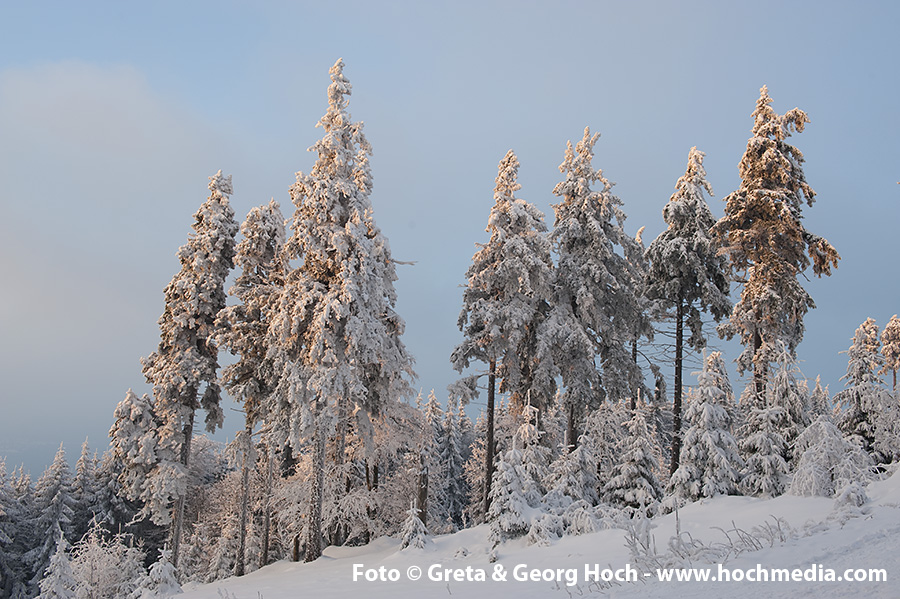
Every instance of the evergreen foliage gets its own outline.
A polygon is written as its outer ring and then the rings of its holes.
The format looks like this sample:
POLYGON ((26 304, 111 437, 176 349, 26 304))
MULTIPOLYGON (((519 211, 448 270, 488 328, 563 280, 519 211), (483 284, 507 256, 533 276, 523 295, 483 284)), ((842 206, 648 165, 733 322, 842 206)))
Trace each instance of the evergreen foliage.
POLYGON ((729 393, 730 387, 724 373, 721 355, 716 351, 706 357, 703 370, 697 373, 698 384, 692 395, 686 413, 688 425, 680 465, 670 479, 669 489, 677 498, 692 501, 721 494, 737 494, 743 462, 739 454, 737 443, 731 433, 731 418, 727 410, 728 394, 722 387, 727 385, 729 393))
POLYGON ((560 202, 554 205, 555 223, 551 238, 558 255, 555 283, 556 292, 548 321, 549 337, 555 343, 557 364, 565 389, 559 400, 568 416, 566 445, 572 448, 576 443, 578 421, 606 395, 613 401, 624 400, 637 386, 640 374, 629 349, 642 318, 634 283, 640 276, 635 264, 626 257, 639 254, 637 241, 624 234, 625 215, 621 208, 622 202, 611 191, 612 185, 592 164, 595 143, 599 137, 585 128, 583 139, 574 146, 569 141, 563 162, 559 167, 565 178, 553 189, 560 202), (603 376, 602 388, 595 364, 596 355, 600 358, 603 376), (591 189, 597 183, 600 189, 591 189))
POLYGON ((297 181, 291 188, 291 198, 296 208, 290 226, 291 234, 285 245, 285 257, 302 262, 287 272, 283 292, 269 328, 269 356, 274 362, 281 400, 276 404, 272 424, 281 444, 287 440, 296 451, 304 438, 312 440, 314 465, 305 560, 315 560, 321 553, 321 517, 326 438, 340 413, 354 414, 365 447, 371 447, 372 419, 410 392, 413 362, 400 338, 406 325, 394 310, 396 273, 387 240, 375 224, 370 198, 372 179, 369 163, 371 148, 363 133, 362 123, 353 123, 346 106, 352 87, 343 73, 344 62, 339 59, 330 70, 332 82, 328 89, 328 110, 319 123, 325 135, 310 148, 319 155, 309 174, 297 173, 297 181))
POLYGON ((668 227, 651 244, 645 254, 650 266, 646 274, 646 296, 675 311, 675 378, 673 416, 673 440, 670 473, 678 469, 681 444, 682 373, 685 323, 691 333, 686 345, 698 352, 706 346, 701 310, 710 313, 717 322, 731 310, 725 262, 709 232, 716 222, 704 197, 704 192, 713 195, 703 164, 704 153, 695 148, 690 149, 686 173, 676 182, 676 191, 663 209, 663 218, 668 227))
POLYGON ((840 259, 836 250, 827 240, 806 230, 802 223, 802 205, 812 206, 816 195, 807 182, 802 167, 804 158, 799 150, 785 141, 793 131, 802 132, 810 119, 802 110, 795 108, 780 116, 770 107, 772 101, 764 85, 752 116, 754 120, 752 134, 739 166, 741 181, 738 189, 724 198, 726 214, 711 228, 732 268, 744 282, 739 302, 735 305, 729 320, 719 326, 719 333, 728 338, 738 336, 745 349, 736 360, 739 372, 754 371, 756 395, 761 398, 768 380, 768 368, 782 342, 792 356, 804 333, 803 319, 808 310, 815 307, 812 297, 798 283, 798 278, 811 264, 815 275, 829 275, 840 259))

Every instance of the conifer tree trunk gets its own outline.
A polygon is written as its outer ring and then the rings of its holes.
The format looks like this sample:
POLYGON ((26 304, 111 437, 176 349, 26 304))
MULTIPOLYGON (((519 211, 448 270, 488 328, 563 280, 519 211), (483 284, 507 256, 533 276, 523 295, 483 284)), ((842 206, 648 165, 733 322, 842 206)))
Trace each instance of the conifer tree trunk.
POLYGON ((246 429, 247 439, 247 445, 243 449, 242 455, 241 478, 241 508, 239 528, 239 544, 238 553, 235 566, 235 576, 243 576, 245 572, 247 526, 249 507, 249 459, 252 428, 251 424, 247 423, 246 429))
POLYGON ((760 359, 756 359, 762 346, 762 339, 758 329, 754 334, 753 338, 754 366, 755 400, 756 407, 765 407, 765 391, 767 375, 766 366, 765 362, 760 359))
POLYGON ((675 383, 673 401, 673 421, 672 452, 670 466, 670 475, 674 473, 679 467, 681 443, 682 413, 683 367, 683 337, 684 303, 683 298, 679 298, 676 310, 675 369, 675 383))
POLYGON ((418 511, 418 516, 423 525, 427 527, 427 508, 428 486, 428 468, 425 462, 424 456, 420 455, 420 469, 418 479, 418 485, 416 501, 416 507, 418 511))
MULTIPOLYGON (((177 502, 176 513, 171 533, 172 551, 172 565, 177 570, 178 566, 178 562, 183 526, 187 489, 186 487, 184 492, 179 498, 177 502)), ((192 410, 183 431, 184 439, 184 443, 181 449, 181 462, 184 467, 186 477, 188 470, 194 419, 194 411, 192 410)))
POLYGON ((567 413, 567 426, 565 436, 565 440, 567 452, 571 453, 576 447, 576 438, 575 415, 575 406, 569 406, 567 413))
POLYGON ((315 432, 315 437, 313 441, 312 479, 306 536, 306 543, 304 561, 308 563, 319 558, 322 554, 321 535, 325 457, 325 434, 319 413, 316 418, 317 422, 315 432))
POLYGON ((490 494, 494 464, 494 421, 496 374, 495 373, 496 361, 492 359, 489 363, 488 388, 487 413, 486 433, 485 456, 484 506, 484 514, 486 518, 490 507, 490 494))
POLYGON ((269 559, 269 543, 271 520, 271 499, 273 483, 273 464, 274 456, 268 444, 266 447, 266 460, 267 464, 265 493, 263 513, 262 550, 260 560, 260 568, 267 566, 269 559))
MULTIPOLYGON (((636 379, 632 391, 632 395, 629 402, 629 409, 632 413, 635 411, 640 388, 640 380, 636 379)), ((638 359, 638 345, 637 338, 632 340, 631 354, 632 352, 632 360, 635 366, 637 366, 638 359)))

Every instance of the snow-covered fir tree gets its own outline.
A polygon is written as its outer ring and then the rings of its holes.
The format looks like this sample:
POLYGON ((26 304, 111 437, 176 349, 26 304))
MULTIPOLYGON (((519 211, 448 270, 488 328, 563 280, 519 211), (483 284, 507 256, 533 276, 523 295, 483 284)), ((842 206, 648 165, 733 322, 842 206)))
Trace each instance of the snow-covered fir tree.
POLYGON ((182 588, 176 577, 176 569, 172 562, 171 551, 167 550, 160 550, 158 560, 152 564, 147 575, 140 580, 137 588, 132 594, 130 599, 168 599, 183 592, 182 588))
POLYGON ((810 401, 809 392, 805 385, 801 385, 796 376, 799 372, 796 362, 784 344, 780 344, 780 349, 777 353, 775 358, 777 369, 767 390, 768 398, 768 405, 783 408, 783 421, 781 425, 781 433, 785 441, 786 451, 785 457, 792 463, 794 454, 792 448, 795 440, 800 434, 811 422, 809 405, 810 401))
POLYGON ((685 323, 691 332, 686 345, 698 352, 706 346, 701 311, 710 313, 717 322, 731 310, 725 260, 718 252, 718 248, 709 231, 716 221, 704 197, 704 192, 714 195, 703 165, 704 153, 692 147, 689 154, 686 172, 676 183, 676 191, 663 209, 663 218, 668 227, 650 245, 645 255, 650 264, 646 274, 646 296, 675 311, 675 372, 671 461, 669 470, 672 474, 678 468, 681 444, 684 334, 685 323))
POLYGON ((522 421, 512 440, 510 449, 501 455, 491 485, 491 502, 487 518, 491 525, 491 539, 496 543, 521 536, 529 532, 533 519, 539 516, 544 489, 544 481, 549 477, 549 450, 540 444, 540 431, 536 428, 537 409, 526 405, 521 415, 522 421))
POLYGON ((787 448, 781 431, 785 418, 784 408, 777 406, 755 407, 750 410, 739 444, 744 462, 744 467, 741 472, 741 487, 744 493, 749 495, 774 497, 782 494, 788 481, 789 468, 785 458, 787 448))
POLYGON ((874 464, 870 456, 851 438, 845 439, 828 414, 822 414, 797 437, 793 448, 797 463, 789 490, 793 495, 833 497, 847 487, 854 484, 866 484, 872 476, 874 464))
POLYGON ((467 503, 468 489, 465 476, 465 465, 469 452, 465 437, 466 428, 468 419, 461 404, 451 397, 446 407, 442 430, 443 434, 440 450, 440 459, 445 471, 444 497, 447 523, 452 529, 459 529, 463 527, 463 514, 467 503))
POLYGON ((598 484, 596 472, 596 465, 593 455, 593 440, 584 433, 575 449, 570 452, 561 452, 551 464, 549 474, 546 485, 548 490, 543 501, 550 507, 566 508, 572 502, 584 502, 590 505, 595 505, 598 501, 598 484))
POLYGON ((11 477, 7 472, 4 460, 0 457, 0 597, 24 597, 26 592, 25 585, 26 577, 23 559, 23 538, 19 531, 27 520, 17 500, 11 477))
POLYGON ((881 373, 885 374, 889 372, 892 374, 892 389, 895 394, 897 391, 897 373, 900 368, 900 318, 895 314, 891 318, 883 330, 881 337, 881 352, 884 359, 884 363, 881 373))
POLYGON ((340 414, 354 414, 358 432, 366 447, 371 447, 372 428, 371 419, 411 393, 412 360, 400 338, 405 324, 395 311, 395 265, 386 239, 374 222, 371 200, 372 178, 369 163, 371 148, 364 135, 362 123, 354 123, 346 109, 352 86, 343 73, 344 62, 339 59, 330 70, 332 82, 328 89, 328 110, 319 123, 325 135, 309 149, 319 154, 310 174, 299 173, 290 193, 295 209, 285 250, 286 259, 301 261, 286 273, 284 291, 269 328, 269 358, 273 360, 280 381, 279 398, 270 424, 281 441, 289 441, 295 452, 305 439, 311 441, 314 473, 310 493, 305 560, 312 561, 321 555, 321 528, 326 439, 340 414))
POLYGON ((663 494, 662 488, 657 477, 659 449, 655 447, 640 406, 638 406, 627 425, 629 440, 623 451, 619 463, 614 466, 609 479, 604 486, 603 495, 608 502, 635 510, 645 510, 654 511, 663 494))
POLYGON ((61 533, 56 540, 54 551, 50 558, 46 571, 46 575, 39 581, 39 599, 73 599, 77 597, 75 590, 78 583, 73 576, 71 558, 68 552, 69 544, 61 533))
POLYGON ((630 346, 642 317, 634 286, 639 274, 625 256, 636 253, 629 247, 637 242, 623 232, 625 215, 621 208, 622 201, 611 193, 612 184, 592 164, 595 143, 599 137, 585 128, 583 139, 574 146, 568 143, 564 161, 559 167, 565 178, 553 189, 560 202, 554 205, 555 223, 551 238, 558 255, 555 283, 556 292, 548 322, 549 335, 556 348, 556 361, 565 389, 560 398, 567 415, 566 445, 573 449, 579 436, 577 430, 584 415, 596 407, 606 393, 614 402, 626 398, 636 386, 640 373, 631 355, 630 346), (602 364, 603 381, 602 390, 595 363, 598 354, 602 364), (600 189, 591 189, 597 183, 600 189))
POLYGON ((71 537, 74 514, 74 501, 71 494, 71 476, 64 449, 61 445, 54 458, 53 462, 40 477, 34 489, 34 511, 36 515, 34 526, 34 538, 39 543, 26 556, 33 574, 31 586, 36 589, 52 557, 57 552, 57 545, 61 538, 67 539, 71 537))
POLYGON ((158 475, 157 470, 162 467, 157 456, 158 432, 159 423, 154 412, 152 398, 146 394, 139 397, 129 388, 124 399, 117 406, 114 412, 115 421, 110 430, 110 452, 117 474, 116 482, 123 497, 141 504, 141 516, 150 518, 160 525, 168 525, 171 521, 168 498, 175 496, 176 489, 161 490, 158 486, 163 483, 175 484, 172 479, 158 475))
POLYGON ((241 271, 229 293, 238 299, 239 304, 226 307, 219 312, 217 322, 220 331, 217 339, 238 357, 238 361, 226 367, 222 374, 223 386, 242 405, 245 416, 245 431, 241 431, 243 452, 240 464, 242 482, 239 533, 239 547, 235 571, 236 576, 245 572, 246 534, 248 523, 249 484, 251 463, 248 443, 257 423, 264 419, 269 408, 269 399, 277 385, 272 361, 267 358, 267 333, 270 321, 283 289, 286 266, 283 251, 285 240, 284 217, 274 199, 267 204, 251 209, 241 227, 242 240, 237 244, 234 263, 241 271))
POLYGON ((193 232, 178 252, 181 269, 164 289, 165 309, 159 320, 160 338, 158 349, 142 361, 145 378, 153 387, 155 416, 158 420, 156 455, 159 465, 151 474, 162 479, 145 484, 162 495, 154 502, 167 505, 174 501, 174 514, 157 518, 157 521, 171 519, 173 565, 177 566, 184 514, 184 501, 188 493, 185 477, 189 464, 196 411, 201 408, 206 412, 206 429, 211 432, 222 425, 223 420, 218 379, 218 352, 214 342, 216 317, 226 302, 224 283, 233 265, 235 238, 238 228, 228 198, 233 192, 231 180, 219 171, 209 179, 210 195, 194 215, 193 232))
POLYGON ((873 318, 869 318, 855 330, 852 346, 847 350, 848 360, 847 374, 843 378, 846 387, 835 395, 836 423, 845 436, 858 436, 865 450, 871 453, 877 462, 890 462, 900 454, 900 442, 898 438, 898 409, 891 395, 877 374, 883 363, 883 356, 880 352, 879 330, 873 318))
POLYGON ((810 418, 814 420, 820 416, 826 414, 831 414, 833 410, 827 386, 823 388, 821 381, 821 377, 817 376, 813 390, 810 393, 810 418))
POLYGON ((669 484, 669 490, 676 498, 691 501, 720 494, 728 495, 737 493, 743 461, 740 456, 737 443, 731 433, 731 419, 727 409, 728 393, 722 387, 728 384, 721 371, 722 359, 718 351, 706 356, 703 370, 697 373, 698 384, 692 395, 685 415, 688 425, 679 468, 672 475, 669 484))
POLYGON ((81 539, 88 530, 92 520, 100 513, 99 500, 98 477, 96 471, 96 462, 90 451, 87 438, 82 445, 80 455, 76 465, 76 470, 72 485, 73 513, 72 538, 73 542, 81 539))
POLYGON ((282 292, 286 267, 283 252, 285 240, 284 217, 277 202, 271 200, 268 204, 252 208, 241 226, 242 239, 236 246, 234 263, 241 271, 229 293, 240 301, 237 305, 225 307, 219 312, 217 324, 220 330, 216 339, 238 357, 238 361, 224 368, 222 378, 225 388, 244 408, 248 421, 255 423, 265 416, 266 401, 273 391, 275 374, 267 356, 267 329, 282 292))
MULTIPOLYGON (((503 379, 503 387, 519 405, 529 401, 542 408, 550 403, 555 387, 551 361, 546 353, 547 345, 542 339, 552 282, 552 263, 543 215, 535 206, 514 196, 521 186, 517 181, 519 161, 511 149, 499 163, 494 192, 494 205, 491 210, 486 231, 491 234, 490 241, 479 247, 466 274, 467 280, 458 325, 465 339, 452 351, 451 364, 461 373, 475 360, 488 366, 485 455, 485 480, 491 480, 494 466, 495 395, 498 375, 503 379)), ((489 490, 485 487, 483 499, 485 513, 490 503, 489 490)))
POLYGON ((3 460, 0 461, 0 496, 4 493, 4 474, 6 499, 0 502, 0 511, 5 512, 0 518, 0 535, 9 541, 0 541, 0 566, 3 575, 0 579, 0 596, 9 597, 13 599, 24 599, 33 595, 33 589, 29 587, 32 577, 29 553, 37 543, 43 541, 36 535, 35 526, 37 515, 34 500, 34 490, 30 477, 21 466, 7 475, 3 469, 3 460))
POLYGON ((602 489, 610 479, 614 468, 619 462, 621 455, 621 450, 628 442, 628 433, 627 424, 632 416, 624 402, 611 402, 607 401, 588 416, 585 425, 585 432, 592 441, 591 456, 595 463, 594 467, 597 474, 598 489, 602 489))
POLYGON ((442 459, 442 442, 445 434, 443 421, 446 418, 433 390, 429 393, 427 401, 421 409, 425 425, 422 430, 421 463, 424 468, 423 476, 427 479, 424 490, 425 504, 416 507, 424 508, 420 515, 424 516, 424 524, 431 530, 440 530, 447 519, 446 510, 447 468, 442 459))
POLYGON ((816 195, 805 179, 802 152, 785 141, 793 131, 802 132, 809 120, 805 112, 796 107, 781 116, 774 112, 767 88, 763 85, 754 112, 752 134, 739 166, 741 181, 738 189, 724 198, 725 214, 712 228, 732 268, 744 282, 739 302, 735 305, 729 320, 719 325, 719 332, 728 338, 739 337, 744 349, 736 361, 739 372, 752 371, 754 375, 755 393, 762 405, 770 366, 781 341, 793 355, 803 336, 804 328, 803 319, 808 310, 815 307, 813 299, 796 279, 811 265, 816 276, 829 275, 840 259, 836 250, 827 240, 806 230, 802 223, 802 204, 813 205, 816 195))
POLYGON ((413 504, 407 512, 400 534, 401 538, 401 542, 400 549, 411 547, 420 549, 424 548, 428 541, 428 531, 422 517, 421 510, 413 504))

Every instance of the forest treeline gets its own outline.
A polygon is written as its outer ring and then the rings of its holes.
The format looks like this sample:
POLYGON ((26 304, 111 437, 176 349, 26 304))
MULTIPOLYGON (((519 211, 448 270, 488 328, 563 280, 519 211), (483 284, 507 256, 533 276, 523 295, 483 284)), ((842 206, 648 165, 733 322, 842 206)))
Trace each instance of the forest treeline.
POLYGON ((716 220, 705 199, 712 194, 699 149, 690 148, 686 169, 661 213, 668 228, 650 243, 626 232, 624 205, 593 161, 598 134, 589 132, 564 152, 551 229, 537 207, 517 197, 519 161, 511 150, 500 161, 485 244, 480 244, 467 272, 458 324, 463 339, 448 357, 460 376, 443 397, 415 395, 414 361, 403 343, 404 321, 396 312, 396 262, 373 216, 369 141, 347 110, 351 87, 340 60, 333 67, 315 165, 289 189, 294 211, 287 221, 275 201, 253 208, 239 227, 230 204, 231 176, 210 176, 210 195, 196 213, 188 241, 178 252, 181 268, 166 287, 158 348, 141 362, 151 394, 128 393, 115 409, 108 448, 99 456, 85 444, 72 474, 63 449, 35 484, 22 468, 9 472, 0 460, 0 597, 166 597, 186 583, 240 575, 280 559, 315 561, 327 545, 361 545, 378 536, 394 535, 402 547, 424 545, 431 536, 485 523, 495 544, 520 536, 536 544, 674 510, 685 503, 720 494, 826 496, 852 509, 866 502, 865 485, 900 457, 896 372, 900 367, 900 320, 895 315, 881 332, 872 318, 861 324, 852 339, 844 388, 833 395, 799 373, 796 353, 813 300, 798 280, 807 272, 829 276, 840 260, 831 243, 803 227, 802 211, 814 205, 815 193, 803 176, 803 155, 787 141, 810 121, 799 108, 777 115, 765 86, 757 100, 750 139, 739 166, 741 185, 725 197, 725 215, 716 220), (201 433, 223 426, 222 390, 243 406, 244 426, 224 448, 201 433), (722 353, 706 350, 709 334, 740 340, 743 350, 733 361, 750 383, 735 392, 722 353), (473 424, 464 408, 483 395, 487 405, 473 424), (689 356, 699 357, 699 371, 684 375, 689 356), (234 355, 233 364, 219 368, 221 351, 234 355))

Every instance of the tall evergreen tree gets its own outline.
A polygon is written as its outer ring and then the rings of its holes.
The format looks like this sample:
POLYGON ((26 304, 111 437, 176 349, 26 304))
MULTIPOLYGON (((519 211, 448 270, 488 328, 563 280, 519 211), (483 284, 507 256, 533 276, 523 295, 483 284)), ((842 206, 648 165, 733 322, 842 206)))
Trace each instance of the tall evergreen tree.
POLYGON ((184 501, 187 495, 186 480, 196 410, 202 408, 206 413, 206 428, 210 433, 223 424, 223 414, 220 404, 220 389, 217 377, 217 349, 213 341, 216 331, 215 320, 226 301, 224 283, 233 265, 235 238, 238 229, 228 197, 233 191, 230 176, 224 177, 220 171, 210 178, 210 195, 194 215, 193 232, 177 254, 182 267, 165 289, 165 309, 159 321, 160 341, 157 351, 142 361, 144 375, 153 388, 155 414, 159 421, 157 458, 161 463, 155 474, 172 480, 153 485, 168 494, 159 501, 174 501, 174 512, 172 530, 172 564, 177 568, 184 513, 184 501))
POLYGON ((281 400, 271 421, 278 435, 297 449, 304 437, 311 441, 313 455, 305 559, 310 562, 320 556, 325 442, 340 414, 353 414, 365 446, 371 449, 372 425, 370 418, 389 410, 403 397, 410 394, 414 363, 401 340, 405 323, 394 310, 396 294, 392 283, 397 279, 387 240, 375 224, 369 195, 373 186, 368 157, 372 150, 364 135, 362 123, 353 123, 346 109, 352 86, 343 73, 344 62, 339 59, 330 70, 332 82, 328 89, 328 110, 319 123, 326 133, 311 149, 319 154, 310 174, 298 173, 290 194, 296 209, 290 226, 292 233, 285 245, 285 257, 301 262, 286 274, 284 291, 269 328, 270 355, 279 376, 281 400))
POLYGON ((243 406, 245 417, 245 430, 242 434, 241 489, 240 546, 236 563, 235 575, 244 575, 245 565, 247 520, 249 511, 250 446, 254 429, 270 409, 269 401, 277 384, 272 363, 267 357, 267 330, 283 289, 286 266, 283 254, 285 239, 284 218, 277 203, 272 199, 268 204, 253 208, 241 226, 242 240, 237 244, 234 262, 241 271, 229 293, 239 300, 240 304, 223 308, 218 315, 217 324, 220 330, 218 338, 239 360, 223 369, 222 379, 226 390, 243 406))
POLYGON ((31 581, 32 588, 37 588, 61 541, 65 542, 71 535, 74 515, 74 501, 71 494, 72 479, 62 444, 54 457, 54 461, 40 477, 35 487, 34 494, 35 510, 37 517, 34 534, 39 543, 26 556, 32 567, 33 577, 31 581))
POLYGON ((800 372, 795 361, 782 343, 780 350, 775 357, 777 369, 767 390, 769 405, 783 408, 783 421, 781 425, 781 432, 786 444, 786 452, 785 457, 794 465, 794 453, 792 448, 796 439, 812 421, 810 414, 810 400, 808 389, 799 383, 796 376, 800 372))
POLYGON ((836 424, 846 436, 858 436, 864 449, 871 453, 877 462, 889 462, 896 455, 900 455, 900 443, 897 439, 898 425, 898 408, 877 373, 883 365, 883 357, 880 351, 879 331, 874 319, 869 318, 855 330, 852 346, 847 350, 848 358, 847 374, 843 378, 846 382, 846 387, 834 396, 837 411, 836 424))
MULTIPOLYGON (((452 352, 451 363, 461 373, 474 359, 488 365, 485 457, 485 480, 492 480, 495 457, 494 429, 496 378, 503 377, 503 387, 520 406, 528 402, 537 407, 546 407, 555 391, 552 363, 545 351, 548 346, 541 337, 551 294, 552 264, 543 213, 529 203, 514 196, 521 187, 517 180, 519 161, 511 149, 499 164, 494 193, 495 202, 490 214, 486 231, 492 234, 490 240, 477 251, 466 274, 467 280, 458 325, 465 338, 452 352)), ((484 512, 489 511, 490 491, 487 484, 484 493, 484 512)))
POLYGON ((68 552, 69 544, 61 534, 56 540, 55 549, 49 560, 46 574, 39 584, 39 599, 75 599, 77 595, 75 590, 78 583, 73 575, 71 559, 68 552))
POLYGON ((650 264, 646 277, 646 296, 675 311, 675 376, 671 462, 668 472, 673 473, 678 469, 681 444, 684 332, 684 325, 688 326, 690 334, 686 344, 697 352, 706 346, 701 311, 709 312, 716 321, 721 320, 731 309, 725 263, 709 231, 716 222, 704 197, 704 192, 714 195, 703 165, 704 153, 692 147, 689 154, 686 172, 676 183, 676 191, 663 209, 663 218, 668 227, 650 245, 645 254, 650 264))
POLYGON ((718 352, 714 352, 705 358, 703 371, 697 373, 698 385, 692 397, 685 415, 690 427, 686 430, 682 461, 670 480, 669 487, 677 497, 691 501, 720 494, 733 494, 737 492, 743 462, 739 454, 737 444, 730 431, 731 419, 726 406, 728 392, 722 388, 728 381, 721 376, 721 358, 718 352))
POLYGON ((781 430, 785 419, 784 409, 778 405, 766 407, 753 407, 742 430, 743 435, 739 444, 745 463, 741 475, 742 479, 741 484, 745 493, 750 495, 774 497, 782 494, 788 481, 788 467, 785 457, 787 449, 781 430))
POLYGON ((0 597, 15 597, 14 593, 21 594, 24 589, 23 585, 24 581, 23 570, 21 562, 21 553, 15 541, 18 534, 18 523, 21 519, 13 489, 9 479, 4 460, 0 457, 0 597))
POLYGON ((79 541, 89 529, 92 519, 99 513, 99 492, 95 458, 91 455, 87 438, 81 447, 81 453, 76 465, 76 471, 72 486, 72 494, 74 505, 73 529, 72 538, 73 542, 79 541))
POLYGON ((632 417, 628 424, 629 441, 622 454, 620 461, 613 469, 610 477, 604 487, 604 495, 610 503, 621 505, 635 510, 642 509, 653 509, 662 497, 662 490, 657 475, 659 450, 655 448, 642 411, 639 407, 634 410, 632 417))
POLYGON ((621 208, 622 202, 611 193, 611 183, 591 165, 598 135, 585 128, 583 139, 574 146, 569 142, 560 170, 566 178, 554 187, 554 194, 562 200, 554 205, 555 223, 551 238, 558 255, 555 283, 556 292, 548 324, 556 348, 557 362, 565 389, 560 399, 567 415, 566 446, 574 448, 577 438, 577 421, 603 398, 604 392, 614 401, 622 400, 630 394, 639 378, 639 371, 631 355, 630 346, 642 316, 634 286, 638 273, 634 264, 626 257, 637 253, 632 246, 638 242, 624 233, 625 215, 621 208), (602 389, 595 363, 598 354, 602 365, 603 379, 602 389), (600 190, 591 189, 595 183, 600 183, 600 190))
POLYGON ((897 373, 900 368, 900 319, 895 313, 889 321, 882 332, 881 339, 881 352, 884 359, 884 363, 881 373, 891 372, 893 377, 892 388, 893 392, 897 393, 897 373))
POLYGON ((445 413, 443 425, 443 437, 441 441, 441 460, 445 469, 445 484, 444 495, 446 503, 447 519, 452 528, 458 529, 463 527, 463 514, 467 501, 468 490, 465 478, 465 463, 468 452, 464 437, 466 416, 461 404, 454 399, 450 397, 445 413))
POLYGON ((793 131, 802 132, 809 119, 802 110, 795 108, 780 116, 770 107, 772 101, 764 85, 753 113, 754 126, 739 168, 741 183, 738 189, 725 197, 725 215, 712 228, 734 272, 737 272, 744 283, 739 303, 734 306, 730 319, 719 327, 720 334, 728 338, 738 336, 745 348, 737 360, 738 372, 753 371, 756 401, 763 404, 769 366, 781 341, 793 355, 804 333, 803 319, 808 310, 815 307, 812 297, 802 288, 797 279, 811 264, 815 275, 829 275, 840 259, 838 252, 827 240, 806 230, 802 223, 802 205, 812 206, 816 195, 805 179, 802 152, 785 141, 793 131))

